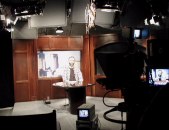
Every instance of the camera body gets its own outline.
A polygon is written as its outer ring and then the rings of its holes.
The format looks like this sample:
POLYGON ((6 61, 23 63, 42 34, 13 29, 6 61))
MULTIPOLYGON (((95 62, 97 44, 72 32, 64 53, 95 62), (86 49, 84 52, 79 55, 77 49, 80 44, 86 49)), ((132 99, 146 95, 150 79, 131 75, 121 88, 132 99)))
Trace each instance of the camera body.
MULTIPOLYGON (((95 81, 104 86, 109 90, 121 89, 123 94, 124 100, 127 106, 127 117, 126 130, 135 130, 138 128, 138 124, 140 124, 140 120, 142 117, 147 107, 149 106, 161 87, 154 87, 154 85, 150 85, 147 81, 149 80, 148 76, 150 76, 147 68, 152 68, 150 69, 159 68, 168 69, 166 72, 168 76, 167 80, 169 80, 169 62, 166 57, 169 55, 169 39, 154 39, 147 41, 147 53, 145 53, 139 49, 137 45, 133 44, 132 45, 120 43, 117 43, 117 45, 114 43, 103 46, 95 50, 95 56, 103 71, 107 78, 98 79, 95 81), (146 74, 146 79, 143 80, 140 78, 142 74, 146 74)), ((169 85, 161 85, 164 87, 169 86, 169 85)))

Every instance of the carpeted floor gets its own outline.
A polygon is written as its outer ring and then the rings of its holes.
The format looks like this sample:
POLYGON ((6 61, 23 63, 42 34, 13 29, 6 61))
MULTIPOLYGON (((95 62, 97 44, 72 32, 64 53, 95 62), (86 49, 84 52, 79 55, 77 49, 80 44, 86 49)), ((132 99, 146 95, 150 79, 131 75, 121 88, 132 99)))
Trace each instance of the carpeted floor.
MULTIPOLYGON (((0 110, 0 115, 20 115, 35 114, 51 112, 54 108, 57 112, 57 114, 56 116, 59 123, 61 127, 61 130, 76 130, 76 127, 77 115, 73 115, 69 113, 68 108, 70 106, 66 106, 67 103, 68 105, 68 100, 66 99, 56 99, 54 100, 50 100, 51 102, 50 104, 46 104, 42 101, 21 102, 15 103, 13 109, 4 109, 0 110)), ((113 107, 108 107, 103 104, 102 97, 87 97, 86 102, 88 103, 95 104, 95 112, 98 116, 99 122, 99 126, 100 130, 121 130, 122 126, 121 124, 115 123, 105 120, 103 116, 104 112, 111 109, 113 107)), ((123 99, 113 98, 105 98, 105 103, 112 106, 117 105, 118 103, 123 101, 123 99)), ((108 115, 109 117, 115 119, 121 119, 121 113, 117 111, 109 114, 108 115)), ((123 116, 123 117, 125 121, 126 117, 125 112, 123 116)))

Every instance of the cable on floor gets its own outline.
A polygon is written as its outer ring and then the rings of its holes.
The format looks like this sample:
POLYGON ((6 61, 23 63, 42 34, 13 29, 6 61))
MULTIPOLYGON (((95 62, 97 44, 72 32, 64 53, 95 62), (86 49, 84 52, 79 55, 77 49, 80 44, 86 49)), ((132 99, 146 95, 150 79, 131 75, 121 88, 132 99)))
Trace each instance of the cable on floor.
POLYGON ((102 99, 104 105, 108 107, 116 107, 116 104, 115 106, 113 105, 109 105, 105 103, 105 98, 107 95, 108 94, 113 91, 111 90, 110 90, 106 92, 103 97, 103 101, 102 99))

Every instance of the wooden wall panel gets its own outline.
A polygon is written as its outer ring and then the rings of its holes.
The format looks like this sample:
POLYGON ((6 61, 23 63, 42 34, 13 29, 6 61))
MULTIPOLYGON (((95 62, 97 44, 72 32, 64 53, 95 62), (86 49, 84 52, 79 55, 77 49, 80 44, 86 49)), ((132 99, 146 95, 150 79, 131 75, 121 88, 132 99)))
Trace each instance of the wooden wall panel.
POLYGON ((38 45, 37 43, 37 49, 40 50, 46 49, 50 49, 50 43, 49 45, 50 41, 49 43, 50 38, 48 37, 40 37, 42 38, 38 38, 37 41, 38 45))
MULTIPOLYGON (((91 67, 90 69, 91 62, 89 56, 90 58, 89 48, 90 50, 89 46, 90 48, 89 43, 90 45, 89 39, 89 35, 85 35, 84 38, 83 45, 83 49, 82 64, 82 68, 84 80, 85 85, 86 84, 91 83, 89 84, 93 83, 91 81, 91 76, 90 71, 91 73, 91 67)), ((91 87, 87 87, 86 90, 86 95, 91 96, 92 94, 92 87, 90 86, 91 87)))
POLYGON ((73 37, 74 36, 68 38, 69 42, 68 43, 68 48, 70 49, 72 48, 77 49, 75 48, 79 49, 83 49, 83 43, 82 45, 83 41, 83 37, 81 36, 75 36, 73 37))
POLYGON ((46 97, 51 97, 51 79, 39 79, 38 82, 37 90, 38 92, 38 100, 43 100, 48 98, 46 97))
POLYGON ((50 97, 50 99, 63 98, 65 98, 65 92, 64 88, 61 88, 53 86, 52 84, 56 82, 60 82, 63 80, 60 78, 52 78, 54 79, 48 78, 41 78, 43 79, 38 79, 38 85, 37 90, 38 96, 38 100, 43 100, 48 98, 46 97, 50 97))
POLYGON ((68 48, 68 38, 66 37, 51 37, 50 44, 50 49, 57 49, 58 50, 68 48))
POLYGON ((40 36, 37 41, 37 49, 40 50, 82 50, 83 48, 83 37, 81 36, 73 36, 69 37, 63 36, 52 36, 48 35, 50 36, 40 36))
POLYGON ((27 52, 28 44, 23 44, 23 41, 19 40, 15 40, 13 41, 14 57, 14 86, 15 100, 16 102, 20 101, 24 101, 31 100, 29 99, 30 97, 30 91, 29 86, 28 71, 27 56, 27 52))
POLYGON ((27 45, 26 45, 23 43, 27 40, 13 40, 13 49, 15 52, 26 51, 27 51, 27 45))
POLYGON ((16 81, 27 80, 28 80, 28 71, 27 56, 27 52, 26 51, 24 52, 16 52, 15 55, 15 69, 17 73, 15 76, 16 81))
POLYGON ((64 88, 52 86, 53 83, 60 82, 62 81, 62 78, 58 78, 56 79, 52 79, 51 86, 51 98, 54 99, 61 98, 65 98, 67 96, 66 91, 64 88))
POLYGON ((34 64, 33 60, 34 56, 33 57, 34 47, 33 49, 34 44, 34 40, 13 40, 13 49, 14 69, 14 83, 15 97, 15 101, 17 102, 22 101, 26 101, 35 100, 36 98, 36 93, 35 89, 36 83, 36 79, 34 78, 36 73, 32 73, 34 72, 33 67, 34 69, 34 64))
POLYGON ((15 102, 21 102, 22 100, 22 102, 26 101, 30 101, 30 90, 28 81, 24 80, 26 81, 18 82, 15 84, 14 92, 15 90, 14 96, 15 94, 15 102))
POLYGON ((29 46, 28 51, 29 49, 28 57, 28 61, 29 69, 28 74, 29 72, 29 79, 30 83, 29 81, 30 87, 30 100, 37 100, 37 89, 38 77, 38 73, 37 68, 38 70, 37 61, 38 63, 37 58, 37 45, 36 40, 33 40, 31 45, 29 46))
MULTIPOLYGON (((94 54, 95 44, 93 38, 95 37, 90 36, 90 42, 89 40, 90 44, 89 43, 90 47, 88 48, 90 48, 89 53, 90 51, 90 56, 89 56, 91 64, 90 62, 90 64, 91 72, 90 70, 91 79, 90 79, 93 84, 97 83, 96 82, 95 75, 95 63, 94 54)), ((92 87, 92 95, 95 96, 96 96, 96 94, 95 90, 97 86, 96 85, 92 87)))

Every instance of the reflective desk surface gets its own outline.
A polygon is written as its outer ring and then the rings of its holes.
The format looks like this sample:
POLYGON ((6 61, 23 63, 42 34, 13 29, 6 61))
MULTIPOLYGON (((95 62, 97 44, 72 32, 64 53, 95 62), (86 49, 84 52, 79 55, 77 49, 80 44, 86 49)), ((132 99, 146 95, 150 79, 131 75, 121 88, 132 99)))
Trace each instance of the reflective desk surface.
POLYGON ((69 84, 67 84, 63 82, 58 82, 51 84, 55 87, 59 87, 66 88, 71 88, 82 87, 86 87, 95 85, 96 84, 92 84, 88 83, 89 84, 77 83, 77 85, 74 81, 70 81, 69 84), (73 85, 72 86, 72 84, 73 84, 73 85))

